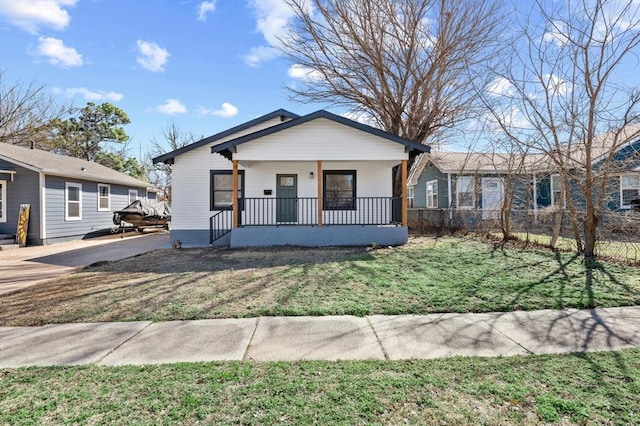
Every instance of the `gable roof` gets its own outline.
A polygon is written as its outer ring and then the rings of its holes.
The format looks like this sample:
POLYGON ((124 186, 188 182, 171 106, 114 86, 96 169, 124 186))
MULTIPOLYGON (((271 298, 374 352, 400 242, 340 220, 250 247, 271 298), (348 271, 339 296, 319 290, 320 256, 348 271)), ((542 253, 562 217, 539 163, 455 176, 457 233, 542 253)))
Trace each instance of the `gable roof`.
POLYGON ((202 139, 186 146, 157 157, 152 160, 154 164, 161 162, 167 162, 172 163, 174 158, 179 155, 200 147, 204 145, 213 143, 221 139, 252 127, 273 119, 279 117, 284 118, 295 119, 299 117, 298 115, 283 109, 279 109, 272 112, 234 127, 202 139))
POLYGON ((4 160, 29 169, 51 175, 105 183, 119 184, 125 186, 150 188, 151 184, 132 177, 97 163, 88 161, 81 159, 52 153, 47 151, 27 148, 20 146, 4 143, 0 143, 0 159, 4 160))
POLYGON ((431 163, 443 173, 467 174, 500 173, 508 172, 515 167, 522 166, 522 174, 548 170, 549 163, 543 160, 547 157, 543 154, 518 154, 496 153, 468 152, 458 152, 440 151, 421 155, 417 158, 410 172, 407 185, 412 186, 417 184, 419 178, 427 164, 431 163))
POLYGON ((287 129, 321 118, 345 125, 351 128, 356 129, 387 140, 404 145, 411 151, 429 152, 431 147, 414 142, 381 130, 349 119, 329 112, 325 110, 320 110, 304 116, 298 117, 278 125, 274 126, 243 136, 236 138, 214 146, 210 149, 212 153, 219 153, 229 159, 231 158, 231 151, 233 147, 283 130, 287 129))

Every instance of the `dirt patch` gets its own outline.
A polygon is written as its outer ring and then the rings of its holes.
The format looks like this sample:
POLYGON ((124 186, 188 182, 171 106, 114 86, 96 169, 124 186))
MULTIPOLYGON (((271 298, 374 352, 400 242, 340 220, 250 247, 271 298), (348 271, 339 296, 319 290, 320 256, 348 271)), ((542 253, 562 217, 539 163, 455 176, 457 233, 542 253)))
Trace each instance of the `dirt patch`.
POLYGON ((242 249, 209 248, 170 250, 158 250, 115 262, 98 262, 73 275, 37 285, 3 296, 3 308, 0 314, 0 325, 11 326, 90 321, 158 320, 235 317, 260 314, 260 307, 277 305, 300 286, 294 276, 280 277, 283 272, 302 265, 320 265, 366 256, 370 249, 361 247, 323 248, 282 247, 242 249))

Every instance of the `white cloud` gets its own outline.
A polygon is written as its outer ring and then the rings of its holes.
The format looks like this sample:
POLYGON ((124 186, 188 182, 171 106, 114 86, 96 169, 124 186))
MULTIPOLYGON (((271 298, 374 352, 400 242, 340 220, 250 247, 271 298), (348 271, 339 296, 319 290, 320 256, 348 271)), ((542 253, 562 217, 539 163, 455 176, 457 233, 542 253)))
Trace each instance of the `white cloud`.
POLYGON ((215 10, 216 4, 216 0, 212 0, 214 1, 204 1, 199 4, 198 9, 198 20, 204 22, 206 22, 206 17, 207 13, 213 13, 215 10))
POLYGON ((508 105, 503 107, 500 111, 495 111, 496 117, 492 114, 487 113, 484 118, 488 130, 493 133, 501 133, 502 131, 500 124, 512 129, 532 129, 532 123, 527 118, 520 108, 515 105, 508 105))
POLYGON ((560 78, 552 74, 547 74, 543 76, 544 82, 548 92, 553 94, 562 96, 570 93, 571 89, 571 85, 567 81, 560 78))
POLYGON ((49 37, 39 37, 37 50, 32 53, 37 55, 47 57, 51 64, 58 65, 65 68, 79 66, 83 65, 82 55, 80 54, 73 48, 65 46, 62 40, 49 37))
POLYGON ((64 8, 74 6, 78 0, 0 0, 0 15, 6 17, 6 21, 32 34, 37 34, 39 27, 47 27, 56 30, 62 30, 66 28, 70 21, 70 17, 68 13, 64 8))
POLYGON ((369 114, 365 112, 361 111, 351 111, 340 114, 345 118, 373 127, 380 127, 377 121, 369 114))
POLYGON ((299 64, 292 64, 287 71, 288 76, 292 78, 297 79, 304 81, 316 81, 322 78, 322 74, 316 70, 303 66, 299 64))
POLYGON ((182 114, 187 112, 186 106, 182 104, 179 100, 175 99, 167 99, 165 103, 156 107, 156 110, 163 114, 168 115, 182 114))
POLYGON ((278 56, 279 52, 275 48, 267 46, 258 46, 256 47, 252 47, 249 51, 243 58, 245 64, 254 67, 258 67, 262 63, 272 59, 278 56))
POLYGON ((110 92, 100 91, 92 91, 84 87, 62 89, 55 86, 51 91, 55 94, 61 94, 66 96, 70 98, 80 95, 84 97, 88 101, 105 101, 116 102, 121 100, 124 96, 123 94, 111 91, 110 92))
POLYGON ((137 40, 137 44, 139 56, 137 58, 137 62, 145 69, 155 72, 163 72, 169 56, 171 56, 169 52, 155 43, 141 40, 137 40))
POLYGON ((293 10, 286 4, 285 0, 250 0, 249 5, 252 9, 253 13, 256 18, 256 28, 263 36, 268 45, 253 47, 250 51, 244 58, 247 65, 256 66, 265 61, 275 58, 279 53, 277 48, 281 46, 281 39, 287 36, 290 21, 294 16, 293 10))
POLYGON ((567 29, 564 23, 560 21, 555 21, 550 24, 550 29, 544 33, 543 37, 543 41, 548 43, 552 43, 560 47, 565 45, 568 41, 567 33, 567 29))
POLYGON ((501 96, 512 97, 516 94, 516 90, 512 83, 507 79, 503 77, 498 77, 491 82, 487 88, 487 92, 491 95, 496 96, 501 96))
POLYGON ((226 102, 221 105, 221 109, 215 110, 210 109, 206 107, 202 107, 202 106, 198 108, 198 115, 206 115, 219 116, 225 118, 230 118, 238 114, 239 111, 237 107, 229 103, 226 102))

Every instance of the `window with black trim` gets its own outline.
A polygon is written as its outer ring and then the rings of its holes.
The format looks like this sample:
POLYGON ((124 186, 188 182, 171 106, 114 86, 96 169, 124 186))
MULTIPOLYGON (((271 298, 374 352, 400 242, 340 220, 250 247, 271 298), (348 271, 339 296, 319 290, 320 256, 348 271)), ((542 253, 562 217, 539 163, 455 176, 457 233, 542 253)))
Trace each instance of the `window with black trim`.
POLYGON ((323 195, 324 199, 323 206, 324 210, 356 210, 356 170, 325 170, 323 173, 323 195))
MULTIPOLYGON (((233 172, 230 170, 210 170, 210 210, 232 210, 232 205, 233 193, 232 176, 233 172)), ((240 205, 241 209, 244 209, 242 201, 244 198, 244 170, 238 170, 238 197, 240 201, 240 205)))

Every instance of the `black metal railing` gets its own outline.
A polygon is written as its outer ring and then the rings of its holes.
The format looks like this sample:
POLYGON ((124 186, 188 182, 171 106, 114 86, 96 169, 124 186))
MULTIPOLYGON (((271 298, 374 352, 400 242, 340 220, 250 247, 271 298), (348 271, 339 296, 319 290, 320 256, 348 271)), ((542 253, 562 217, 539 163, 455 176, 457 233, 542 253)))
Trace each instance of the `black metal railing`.
POLYGON ((229 211, 221 211, 210 217, 209 222, 210 240, 210 244, 213 244, 213 242, 221 238, 230 232, 232 227, 232 211, 228 210, 229 211))
MULTIPOLYGON (((346 198, 324 197, 323 201, 322 220, 323 225, 384 225, 401 223, 401 197, 364 197, 346 198)), ((245 198, 239 222, 244 226, 302 225, 313 226, 318 224, 318 198, 306 197, 285 198, 281 197, 271 197, 269 198, 245 198)))

